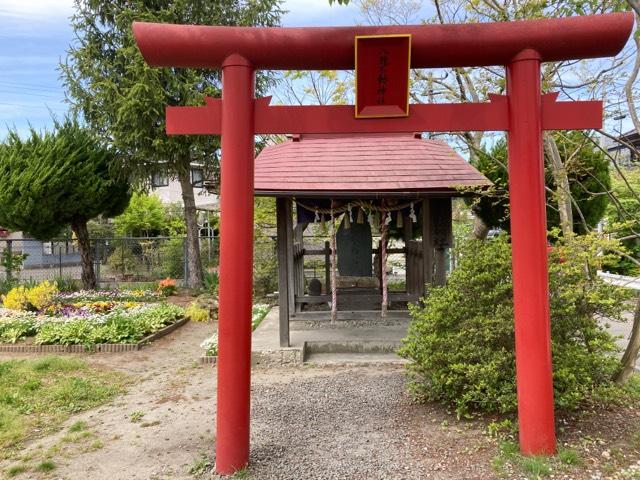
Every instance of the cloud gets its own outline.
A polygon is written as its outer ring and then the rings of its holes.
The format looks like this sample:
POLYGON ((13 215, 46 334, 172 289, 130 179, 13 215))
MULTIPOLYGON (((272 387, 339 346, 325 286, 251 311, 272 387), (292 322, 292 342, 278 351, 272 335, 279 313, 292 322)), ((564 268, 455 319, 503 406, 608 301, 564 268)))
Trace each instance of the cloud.
POLYGON ((283 16, 282 20, 283 26, 319 26, 342 25, 350 25, 355 24, 355 19, 358 14, 358 8, 352 3, 346 6, 337 4, 330 5, 328 0, 286 0, 282 7, 289 12, 283 16))
POLYGON ((22 20, 54 20, 62 18, 68 18, 73 11, 73 0, 25 0, 21 1, 11 0, 0 0, 0 18, 22 20))

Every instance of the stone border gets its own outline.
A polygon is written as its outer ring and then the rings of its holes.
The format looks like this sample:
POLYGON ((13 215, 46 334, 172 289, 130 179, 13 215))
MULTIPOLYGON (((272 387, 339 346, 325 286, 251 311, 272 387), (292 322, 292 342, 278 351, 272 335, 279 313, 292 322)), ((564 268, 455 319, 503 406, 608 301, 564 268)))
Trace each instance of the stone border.
POLYGON ((169 325, 141 339, 138 343, 132 344, 98 344, 89 346, 81 345, 32 345, 10 344, 0 344, 0 352, 9 353, 115 353, 139 350, 145 345, 169 334, 189 321, 189 318, 184 317, 169 325))
POLYGON ((304 363, 305 353, 305 345, 301 348, 291 347, 268 350, 252 351, 251 358, 252 367, 261 366, 259 367, 295 366, 299 366, 304 363))
POLYGON ((217 364, 217 356, 210 356, 204 355, 200 357, 200 363, 203 364, 217 364))

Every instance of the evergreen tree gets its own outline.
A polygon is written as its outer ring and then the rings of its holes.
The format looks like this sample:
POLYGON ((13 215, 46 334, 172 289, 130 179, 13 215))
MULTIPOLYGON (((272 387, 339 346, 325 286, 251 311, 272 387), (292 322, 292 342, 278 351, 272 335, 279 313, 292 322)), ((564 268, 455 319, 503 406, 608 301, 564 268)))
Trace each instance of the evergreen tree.
MULTIPOLYGON (((189 286, 198 287, 203 283, 199 247, 197 217, 193 187, 190 180, 190 166, 194 161, 204 166, 206 171, 213 173, 218 169, 219 136, 167 136, 165 132, 165 106, 204 105, 204 96, 220 97, 220 71, 199 69, 151 68, 146 64, 135 43, 131 27, 133 21, 142 21, 181 24, 260 26, 277 26, 281 13, 280 0, 258 0, 249 2, 238 0, 203 1, 183 0, 75 0, 76 14, 71 18, 76 40, 70 47, 66 61, 60 66, 64 83, 74 109, 83 115, 88 125, 116 147, 121 165, 136 184, 148 185, 152 172, 162 172, 180 181, 187 231, 188 257, 190 278, 186 280, 189 286)), ((260 93, 268 83, 268 76, 260 73, 257 77, 257 89, 260 93)))
POLYGON ((113 160, 113 152, 97 141, 91 132, 71 120, 66 120, 62 123, 56 122, 53 132, 38 133, 34 129, 26 140, 21 139, 15 131, 10 132, 6 141, 0 147, 0 224, 11 229, 25 232, 37 239, 45 241, 51 239, 60 233, 63 228, 70 226, 78 241, 82 262, 82 281, 85 289, 97 288, 87 224, 89 220, 101 215, 109 217, 117 215, 125 209, 130 199, 130 188, 127 182, 116 177, 110 170, 113 160))

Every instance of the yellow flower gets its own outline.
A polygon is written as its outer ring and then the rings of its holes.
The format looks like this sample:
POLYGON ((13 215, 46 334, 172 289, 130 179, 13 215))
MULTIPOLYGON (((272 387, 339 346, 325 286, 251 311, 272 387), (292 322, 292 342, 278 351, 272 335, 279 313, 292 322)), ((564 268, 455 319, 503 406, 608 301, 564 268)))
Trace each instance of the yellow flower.
POLYGON ((57 283, 51 282, 47 280, 27 291, 27 297, 28 303, 36 309, 40 310, 45 308, 52 304, 54 296, 58 293, 57 283))
POLYGON ((28 294, 28 289, 23 286, 18 286, 9 291, 3 300, 3 304, 5 308, 13 310, 27 310, 29 305, 28 294))

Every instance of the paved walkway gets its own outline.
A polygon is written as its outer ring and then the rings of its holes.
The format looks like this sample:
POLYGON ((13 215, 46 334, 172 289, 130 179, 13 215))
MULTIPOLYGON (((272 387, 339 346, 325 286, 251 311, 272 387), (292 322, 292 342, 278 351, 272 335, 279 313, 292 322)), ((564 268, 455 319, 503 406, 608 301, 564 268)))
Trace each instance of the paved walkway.
MULTIPOLYGON (((406 335, 409 319, 392 318, 383 320, 378 318, 369 320, 341 320, 334 323, 326 321, 291 321, 290 326, 290 339, 291 349, 295 349, 306 354, 306 360, 311 360, 311 355, 316 355, 315 360, 324 362, 337 360, 324 354, 338 354, 343 356, 339 359, 349 363, 359 361, 368 362, 400 360, 394 352, 406 335)), ((274 307, 267 315, 253 334, 252 349, 256 353, 279 351, 279 307, 274 307)))
POLYGON ((598 271, 598 276, 602 278, 605 282, 624 287, 629 288, 636 290, 640 290, 640 277, 635 277, 619 275, 606 272, 598 271))

